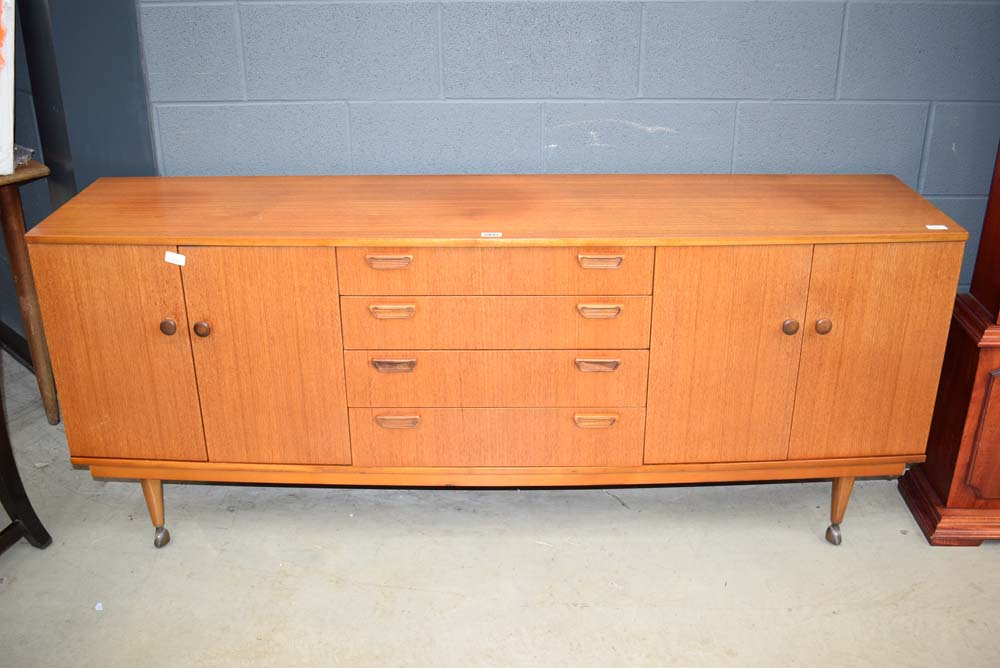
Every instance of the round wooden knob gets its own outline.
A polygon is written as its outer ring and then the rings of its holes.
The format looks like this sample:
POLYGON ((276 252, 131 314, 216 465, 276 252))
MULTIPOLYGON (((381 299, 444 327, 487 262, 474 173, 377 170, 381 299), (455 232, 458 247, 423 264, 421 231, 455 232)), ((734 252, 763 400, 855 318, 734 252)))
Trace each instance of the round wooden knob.
POLYGON ((798 321, 793 319, 786 319, 782 324, 782 332, 787 335, 791 336, 796 334, 800 330, 800 325, 798 321))
POLYGON ((159 325, 161 333, 168 336, 173 336, 176 332, 176 323, 173 319, 169 318, 164 318, 159 325))
POLYGON ((209 336, 211 332, 211 326, 209 322, 205 321, 199 321, 194 324, 193 329, 195 334, 200 337, 204 338, 209 336))
POLYGON ((821 335, 826 335, 832 330, 833 326, 832 320, 826 318, 822 318, 817 320, 815 325, 817 333, 821 335))

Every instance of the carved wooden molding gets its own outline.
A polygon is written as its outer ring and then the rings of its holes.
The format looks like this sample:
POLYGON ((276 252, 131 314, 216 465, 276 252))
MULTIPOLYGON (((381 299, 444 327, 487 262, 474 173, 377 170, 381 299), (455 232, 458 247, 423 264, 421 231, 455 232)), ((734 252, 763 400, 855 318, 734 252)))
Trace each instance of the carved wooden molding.
MULTIPOLYGON (((966 484, 975 494, 978 498, 991 500, 997 497, 986 496, 977 485, 975 478, 977 459, 980 453, 984 431, 987 427, 990 416, 991 401, 995 387, 1000 379, 1000 369, 990 371, 985 389, 982 406, 971 451, 969 463, 966 475, 966 484)), ((988 447, 993 444, 986 444, 988 447)))
POLYGON ((963 293, 957 296, 953 313, 953 319, 971 336, 977 341, 978 347, 1000 347, 1000 325, 997 326, 994 315, 972 295, 968 293, 963 293))

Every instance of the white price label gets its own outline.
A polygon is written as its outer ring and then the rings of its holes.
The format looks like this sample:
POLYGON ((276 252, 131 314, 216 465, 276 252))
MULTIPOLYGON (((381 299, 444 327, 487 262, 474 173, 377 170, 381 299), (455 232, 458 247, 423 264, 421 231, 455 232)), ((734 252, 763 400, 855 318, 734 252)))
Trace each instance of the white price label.
POLYGON ((165 262, 179 266, 185 266, 186 262, 186 257, 182 254, 177 253, 166 250, 164 258, 165 262))
POLYGON ((947 230, 949 229, 947 225, 933 224, 925 224, 926 229, 931 230, 947 230))
POLYGON ((504 234, 501 232, 481 232, 480 236, 486 238, 501 238, 504 234))

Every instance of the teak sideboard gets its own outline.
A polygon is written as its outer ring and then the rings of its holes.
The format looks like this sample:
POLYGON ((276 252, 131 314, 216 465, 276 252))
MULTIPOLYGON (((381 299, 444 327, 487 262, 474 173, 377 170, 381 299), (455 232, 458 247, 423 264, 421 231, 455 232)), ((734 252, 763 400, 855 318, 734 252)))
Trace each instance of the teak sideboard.
POLYGON ((167 541, 161 480, 384 486, 533 486, 616 485, 833 478, 830 542, 841 542, 840 526, 855 477, 900 475, 906 464, 923 460, 966 232, 893 176, 682 175, 507 175, 491 176, 117 178, 97 181, 27 235, 72 461, 98 477, 140 479, 160 546, 167 541))

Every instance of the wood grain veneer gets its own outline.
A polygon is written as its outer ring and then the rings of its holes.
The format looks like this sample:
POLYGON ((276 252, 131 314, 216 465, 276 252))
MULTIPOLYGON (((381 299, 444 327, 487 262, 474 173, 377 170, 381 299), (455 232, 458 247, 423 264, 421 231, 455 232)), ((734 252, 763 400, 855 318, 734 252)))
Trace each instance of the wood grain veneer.
POLYGON ((658 248, 653 316, 648 415, 645 456, 646 463, 662 463, 775 460, 786 458, 803 334, 801 327, 795 335, 784 335, 781 324, 789 318, 800 323, 804 320, 813 246, 751 246, 743 247, 658 248))
POLYGON ((182 273, 191 322, 204 321, 212 326, 208 337, 192 336, 192 340, 209 460, 231 462, 345 464, 351 461, 348 431, 334 250, 326 248, 258 248, 180 247, 187 260, 182 273))
POLYGON ((356 407, 502 407, 645 406, 648 352, 644 350, 490 351, 421 351, 346 351, 345 356, 348 405, 356 407), (372 364, 373 360, 413 360, 412 372, 380 372, 372 364), (578 359, 586 369, 598 366, 592 363, 588 366, 586 360, 604 361, 617 367, 610 371, 581 371, 576 364, 578 359))
POLYGON ((345 349, 630 349, 647 348, 649 344, 650 306, 652 300, 648 297, 615 296, 524 297, 341 297, 345 349), (616 318, 588 318, 580 315, 579 305, 620 306, 622 311, 616 318), (413 307, 412 317, 381 319, 372 316, 370 306, 397 307, 413 307))
POLYGON ((649 295, 652 289, 654 248, 413 248, 339 248, 337 252, 341 292, 345 295, 612 295, 649 295), (395 257, 407 258, 405 267, 393 269, 378 269, 378 258, 395 257), (615 261, 616 268, 584 268, 584 264, 602 258, 615 261))
POLYGON ((924 451, 948 332, 948 324, 963 248, 960 242, 928 244, 884 244, 815 246, 794 415, 788 457, 794 459, 895 454, 924 451), (832 320, 833 330, 822 336, 814 325, 823 318, 832 320))
POLYGON ((28 243, 76 243, 249 245, 424 246, 650 246, 964 240, 967 234, 953 221, 893 176, 879 175, 616 175, 332 176, 101 178, 27 234, 28 243), (482 238, 482 232, 502 232, 503 238, 482 238), (925 225, 943 225, 945 230, 928 230, 925 225))
POLYGON ((206 452, 183 292, 179 267, 163 262, 165 250, 176 251, 176 246, 79 246, 49 245, 31 248, 31 258, 71 453, 80 456, 206 460, 206 452), (176 333, 168 337, 159 330, 160 322, 166 319, 176 322, 176 333))
POLYGON ((641 464, 645 410, 641 408, 575 408, 420 408, 392 409, 350 408, 352 460, 359 467, 426 466, 610 466, 636 465, 641 464), (396 416, 417 416, 420 422, 413 428, 387 429, 378 425, 377 417, 396 416), (607 428, 580 428, 574 420, 574 416, 613 415, 616 423, 607 428))

